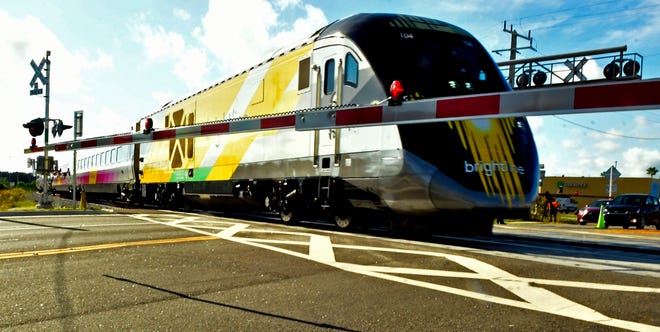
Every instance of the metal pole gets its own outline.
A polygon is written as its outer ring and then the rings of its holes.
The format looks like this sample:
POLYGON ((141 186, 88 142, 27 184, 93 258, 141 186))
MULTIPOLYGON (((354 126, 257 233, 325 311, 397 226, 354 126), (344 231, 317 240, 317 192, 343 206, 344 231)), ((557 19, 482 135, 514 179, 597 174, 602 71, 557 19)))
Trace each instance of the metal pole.
MULTIPOLYGON (((510 57, 510 61, 512 61, 516 59, 517 47, 517 39, 518 35, 516 31, 512 29, 511 30, 511 40, 510 57)), ((510 64, 509 67, 509 83, 512 88, 514 86, 515 78, 515 64, 510 64)))
MULTIPOLYGON (((49 57, 52 52, 48 51, 46 53, 46 65, 45 72, 46 70, 45 95, 45 116, 44 120, 45 142, 46 147, 48 145, 49 131, 49 106, 50 84, 50 78, 51 74, 50 69, 50 62, 49 57)), ((48 198, 49 186, 48 175, 49 177, 49 170, 51 166, 48 161, 48 150, 44 150, 44 155, 45 159, 44 163, 46 170, 43 171, 43 182, 44 180, 43 190, 40 202, 38 207, 44 208, 48 208, 52 206, 48 198)))
POLYGON ((612 190, 613 174, 614 168, 613 164, 610 168, 609 181, 609 186, 608 197, 611 198, 612 198, 612 190))
MULTIPOLYGON (((77 184, 77 149, 75 149, 73 153, 73 200, 74 208, 76 208, 77 184)), ((81 135, 82 129, 82 115, 83 111, 74 111, 74 142, 81 135)))
MULTIPOLYGON (((77 165, 77 150, 73 150, 73 181, 72 179, 73 186, 73 191, 72 195, 73 203, 73 208, 76 209, 77 203, 76 205, 77 196, 76 198, 77 192, 77 171, 76 173, 77 165)), ((74 142, 76 139, 76 137, 74 133, 74 142)))

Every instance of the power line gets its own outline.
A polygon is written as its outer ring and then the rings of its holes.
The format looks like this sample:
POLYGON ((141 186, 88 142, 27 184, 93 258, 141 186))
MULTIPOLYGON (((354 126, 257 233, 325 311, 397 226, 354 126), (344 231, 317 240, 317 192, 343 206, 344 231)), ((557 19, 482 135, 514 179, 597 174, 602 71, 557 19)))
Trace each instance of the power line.
MULTIPOLYGON (((597 12, 591 11, 588 13, 580 15, 576 15, 570 16, 571 20, 578 20, 583 23, 595 20, 600 17, 609 15, 614 13, 618 13, 622 15, 633 15, 639 13, 645 14, 649 13, 649 9, 656 8, 660 8, 660 3, 632 8, 620 8, 608 9, 597 12)), ((585 7, 593 7, 612 2, 618 3, 618 1, 606 1, 608 2, 599 3, 592 6, 580 6, 557 11, 528 16, 510 20, 514 22, 518 21, 520 26, 523 26, 522 22, 527 19, 534 18, 538 18, 564 12, 568 12, 585 7)), ((534 28, 535 31, 542 30, 550 30, 566 26, 564 25, 567 23, 563 21, 558 23, 546 26, 538 27, 534 28)))
POLYGON ((617 137, 622 138, 641 140, 660 140, 660 137, 639 137, 623 135, 608 132, 591 127, 586 126, 569 120, 556 115, 553 115, 553 117, 573 125, 589 130, 603 134, 617 137))
POLYGON ((620 3, 620 0, 610 0, 578 6, 566 8, 558 10, 544 12, 540 14, 532 15, 521 17, 517 19, 512 19, 509 21, 516 21, 516 20, 520 21, 528 19, 533 18, 548 16, 560 13, 569 12, 580 9, 585 8, 593 9, 593 7, 611 3, 620 3))

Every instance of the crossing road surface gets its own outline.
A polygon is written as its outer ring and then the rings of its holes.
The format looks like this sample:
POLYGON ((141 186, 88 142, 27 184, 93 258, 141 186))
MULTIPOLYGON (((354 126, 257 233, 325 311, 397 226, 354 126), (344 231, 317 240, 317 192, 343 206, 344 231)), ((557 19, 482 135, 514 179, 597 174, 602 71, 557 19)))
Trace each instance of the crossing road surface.
POLYGON ((493 238, 433 237, 424 242, 369 235, 335 232, 328 228, 299 227, 197 214, 151 211, 130 214, 22 215, 0 215, 0 329, 9 331, 42 330, 161 330, 198 331, 202 330, 377 331, 423 330, 428 331, 526 331, 537 330, 660 331, 660 259, 655 230, 646 233, 607 231, 542 224, 497 225, 493 238))

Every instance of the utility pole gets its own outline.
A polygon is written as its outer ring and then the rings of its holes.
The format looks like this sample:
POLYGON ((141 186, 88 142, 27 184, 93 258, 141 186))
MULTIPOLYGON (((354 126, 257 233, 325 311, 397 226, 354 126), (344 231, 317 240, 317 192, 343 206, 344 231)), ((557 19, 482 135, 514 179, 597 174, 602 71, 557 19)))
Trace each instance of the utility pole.
MULTIPOLYGON (((508 22, 504 21, 503 31, 507 33, 511 34, 511 41, 509 49, 503 49, 491 51, 499 55, 504 51, 509 51, 510 55, 509 60, 516 60, 516 54, 520 53, 519 50, 526 49, 530 49, 536 52, 536 49, 532 46, 533 40, 531 36, 531 32, 529 29, 527 36, 519 34, 514 28, 511 24, 507 30, 507 23, 508 22), (529 41, 529 46, 522 47, 518 47, 518 38, 521 38, 525 40, 529 41)), ((508 78, 509 82, 512 87, 514 86, 515 76, 515 65, 511 64, 509 67, 509 71, 508 78)))

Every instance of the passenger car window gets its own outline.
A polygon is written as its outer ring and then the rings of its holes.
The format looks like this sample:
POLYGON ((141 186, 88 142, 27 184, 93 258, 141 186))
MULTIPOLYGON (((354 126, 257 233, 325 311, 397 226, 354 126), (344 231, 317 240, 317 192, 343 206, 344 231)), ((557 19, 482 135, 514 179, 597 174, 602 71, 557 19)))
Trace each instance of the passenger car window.
POLYGON ((350 53, 348 53, 345 60, 346 64, 344 76, 345 76, 345 85, 353 87, 358 87, 358 65, 357 61, 354 56, 350 53))
POLYGON ((335 61, 334 59, 326 60, 324 74, 325 79, 324 84, 324 94, 328 95, 329 94, 333 93, 335 91, 334 86, 335 88, 335 61))
POLYGON ((298 75, 298 91, 303 90, 309 88, 310 82, 310 58, 308 57, 303 59, 302 58, 299 62, 298 75))

